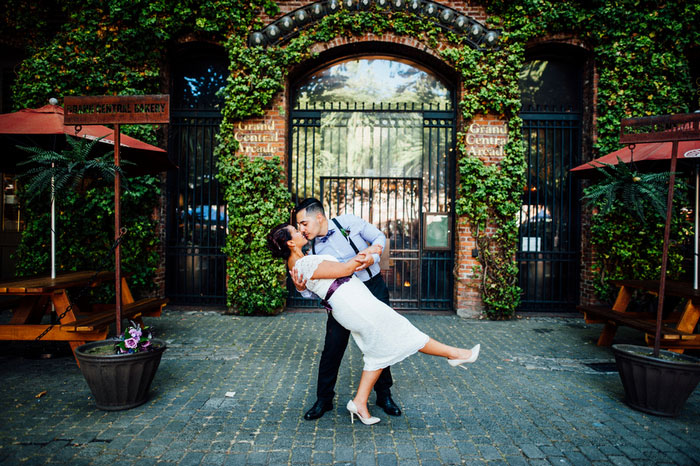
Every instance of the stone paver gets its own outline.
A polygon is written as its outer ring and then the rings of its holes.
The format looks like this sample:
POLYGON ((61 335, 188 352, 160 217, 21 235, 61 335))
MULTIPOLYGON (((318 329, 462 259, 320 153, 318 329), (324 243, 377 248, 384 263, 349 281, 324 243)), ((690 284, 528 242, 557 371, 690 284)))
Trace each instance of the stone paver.
MULTIPOLYGON (((302 415, 315 400, 315 382, 326 318, 324 313, 286 313, 273 317, 244 317, 223 315, 214 311, 187 311, 174 308, 146 321, 169 344, 151 389, 151 399, 144 405, 127 411, 105 412, 95 408, 88 388, 65 345, 0 342, 0 464, 129 465, 254 465, 299 464, 407 465, 471 464, 510 465, 630 465, 653 464, 686 465, 700 464, 700 393, 694 392, 678 418, 657 418, 626 407, 619 377, 609 366, 614 360, 610 349, 594 346, 601 327, 585 325, 580 318, 530 317, 507 322, 461 319, 453 315, 410 314, 406 316, 426 333, 446 343, 469 347, 478 342, 483 346, 480 360, 466 369, 452 368, 442 360, 419 353, 391 368, 395 383, 392 394, 405 413, 396 419, 373 406, 369 409, 383 421, 372 427, 351 423, 344 406, 353 393, 363 365, 360 351, 351 343, 341 366, 334 409, 317 421, 304 421, 302 415), (40 351, 58 353, 58 357, 43 359, 27 357, 40 351)), ((616 342, 640 343, 638 333, 621 329, 616 342)))

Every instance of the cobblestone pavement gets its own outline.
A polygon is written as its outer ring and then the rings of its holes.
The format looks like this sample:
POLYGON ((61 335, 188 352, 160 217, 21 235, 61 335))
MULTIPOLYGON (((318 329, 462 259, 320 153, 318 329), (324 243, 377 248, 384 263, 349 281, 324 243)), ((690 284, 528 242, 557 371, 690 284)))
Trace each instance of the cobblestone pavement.
MULTIPOLYGON (((403 409, 402 417, 390 417, 372 404, 369 410, 383 420, 377 426, 352 425, 344 407, 359 379, 363 359, 352 342, 341 367, 334 410, 314 422, 302 420, 303 413, 315 400, 316 371, 325 327, 324 313, 286 313, 273 317, 237 317, 206 311, 166 310, 164 317, 146 319, 169 345, 154 381, 148 403, 127 411, 105 412, 95 408, 88 387, 65 346, 48 348, 61 354, 51 359, 30 358, 34 351, 48 351, 25 343, 0 342, 0 464, 128 465, 349 464, 366 465, 508 464, 512 465, 659 464, 700 465, 700 391, 694 392, 678 418, 660 418, 635 411, 624 405, 622 383, 610 363, 614 361, 611 350, 594 345, 601 326, 584 324, 581 318, 530 317, 506 322, 465 320, 452 315, 411 314, 407 316, 416 326, 442 342, 469 347, 478 342, 482 345, 481 359, 466 370, 451 367, 443 360, 418 353, 393 367, 394 398, 403 409)), ((639 342, 639 334, 621 330, 616 342, 639 342)))

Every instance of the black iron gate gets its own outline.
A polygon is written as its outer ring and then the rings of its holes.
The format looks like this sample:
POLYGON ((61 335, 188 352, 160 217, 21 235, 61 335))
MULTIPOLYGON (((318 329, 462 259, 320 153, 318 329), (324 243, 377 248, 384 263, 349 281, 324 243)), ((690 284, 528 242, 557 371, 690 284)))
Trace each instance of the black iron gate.
POLYGON ((166 294, 173 304, 224 305, 226 296, 225 281, 226 256, 222 252, 227 232, 226 206, 216 176, 217 170, 214 154, 216 138, 222 118, 220 110, 224 101, 219 91, 224 87, 229 74, 225 51, 217 47, 205 46, 200 44, 177 54, 173 69, 173 97, 171 101, 171 122, 169 128, 169 157, 177 164, 178 170, 168 173, 168 201, 166 243, 166 294))
POLYGON ((523 133, 528 165, 527 183, 523 196, 523 205, 519 218, 519 246, 517 256, 519 268, 519 284, 523 292, 520 309, 526 311, 573 311, 578 299, 580 214, 578 201, 580 197, 578 184, 569 173, 569 169, 579 164, 581 141, 580 113, 546 113, 521 113, 524 122, 523 133))
POLYGON ((176 176, 169 176, 169 204, 166 261, 166 294, 173 303, 225 305, 225 269, 226 257, 221 251, 227 232, 226 207, 218 182, 215 178, 216 170, 214 148, 222 116, 217 112, 181 112, 173 111, 171 115, 170 132, 170 148, 178 167, 176 176))
MULTIPOLYGON (((425 105, 400 104, 363 107, 336 104, 324 106, 320 109, 295 109, 291 116, 290 159, 290 189, 296 198, 316 197, 322 200, 329 217, 349 213, 359 216, 379 227, 390 241, 390 267, 382 272, 389 286, 392 305, 398 309, 452 309, 452 304, 454 155, 454 112, 425 105)), ((288 305, 296 307, 316 306, 314 301, 303 299, 291 288, 288 305)))

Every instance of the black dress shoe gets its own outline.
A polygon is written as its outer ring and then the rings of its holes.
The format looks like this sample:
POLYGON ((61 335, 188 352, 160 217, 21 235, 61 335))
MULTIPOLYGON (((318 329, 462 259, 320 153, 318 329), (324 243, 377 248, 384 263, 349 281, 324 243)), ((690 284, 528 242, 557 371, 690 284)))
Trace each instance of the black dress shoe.
POLYGON ((319 418, 323 416, 326 411, 330 411, 333 407, 333 403, 329 401, 317 400, 313 406, 304 414, 304 419, 309 420, 314 420, 319 418))
POLYGON ((378 398, 375 404, 383 409, 388 415, 395 416, 401 416, 401 410, 397 404, 393 400, 390 395, 384 397, 378 398))

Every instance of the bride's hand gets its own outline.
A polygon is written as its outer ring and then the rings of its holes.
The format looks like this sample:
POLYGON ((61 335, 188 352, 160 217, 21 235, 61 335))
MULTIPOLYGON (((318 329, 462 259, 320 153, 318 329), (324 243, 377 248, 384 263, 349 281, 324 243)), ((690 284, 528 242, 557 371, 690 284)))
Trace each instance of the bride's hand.
POLYGON ((355 268, 355 272, 363 270, 371 266, 374 262, 374 258, 371 253, 368 252, 369 248, 359 253, 354 259, 360 264, 355 268))

